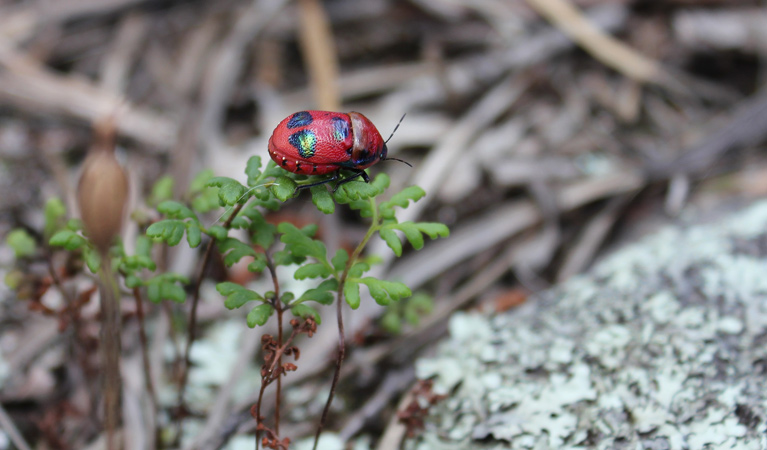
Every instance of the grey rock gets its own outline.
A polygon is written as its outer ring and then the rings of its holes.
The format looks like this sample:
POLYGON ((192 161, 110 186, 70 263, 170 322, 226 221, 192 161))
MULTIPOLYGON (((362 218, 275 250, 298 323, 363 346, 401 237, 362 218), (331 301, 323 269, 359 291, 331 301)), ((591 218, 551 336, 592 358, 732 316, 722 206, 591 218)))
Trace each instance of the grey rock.
POLYGON ((423 436, 407 444, 409 449, 655 449, 659 450, 714 449, 767 449, 767 205, 761 202, 719 223, 671 227, 618 251, 601 262, 592 271, 530 299, 523 307, 499 315, 457 313, 450 321, 450 335, 434 356, 417 362, 418 377, 435 379, 435 391, 449 395, 433 409, 423 436))

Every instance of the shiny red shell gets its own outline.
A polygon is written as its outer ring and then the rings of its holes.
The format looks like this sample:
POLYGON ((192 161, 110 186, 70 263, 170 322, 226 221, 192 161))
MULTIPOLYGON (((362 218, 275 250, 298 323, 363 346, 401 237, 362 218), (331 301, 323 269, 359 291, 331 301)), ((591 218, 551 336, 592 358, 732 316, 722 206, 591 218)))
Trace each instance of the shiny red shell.
POLYGON ((343 169, 347 169, 360 172, 382 159, 386 159, 387 147, 379 132, 369 119, 357 112, 343 113, 309 110, 293 113, 278 124, 269 140, 268 147, 269 155, 280 167, 293 173, 307 175, 319 175, 331 173, 343 169))

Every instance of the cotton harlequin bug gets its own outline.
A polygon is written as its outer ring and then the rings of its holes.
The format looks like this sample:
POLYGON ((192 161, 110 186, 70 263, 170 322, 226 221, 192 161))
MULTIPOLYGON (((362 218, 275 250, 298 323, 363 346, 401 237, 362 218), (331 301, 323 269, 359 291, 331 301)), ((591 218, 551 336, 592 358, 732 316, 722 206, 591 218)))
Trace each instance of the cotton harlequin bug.
MULTIPOLYGON (((303 175, 322 175, 334 173, 332 178, 314 183, 299 185, 298 190, 338 180, 342 169, 355 173, 351 176, 341 179, 334 188, 361 176, 366 183, 370 181, 365 170, 379 161, 388 159, 400 161, 410 166, 407 162, 394 158, 387 158, 388 149, 378 130, 368 118, 357 112, 344 113, 310 110, 293 113, 278 124, 269 140, 268 147, 269 155, 276 164, 290 172, 303 175)), ((394 130, 398 128, 399 122, 394 130)))

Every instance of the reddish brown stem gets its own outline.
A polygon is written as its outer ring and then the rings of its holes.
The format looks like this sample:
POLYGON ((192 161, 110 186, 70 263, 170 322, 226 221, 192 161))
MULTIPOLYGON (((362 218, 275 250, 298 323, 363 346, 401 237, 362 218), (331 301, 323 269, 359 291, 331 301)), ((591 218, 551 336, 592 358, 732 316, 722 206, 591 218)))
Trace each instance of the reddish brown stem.
MULTIPOLYGON (((280 291, 276 268, 271 258, 268 253, 265 253, 266 264, 272 278, 274 289, 274 296, 273 305, 277 313, 278 323, 278 350, 275 358, 268 372, 266 379, 262 379, 262 383, 257 404, 257 425, 260 424, 260 407, 265 387, 272 381, 268 381, 275 367, 281 367, 282 363, 282 355, 286 347, 283 343, 283 310, 280 298, 280 291)), ((280 410, 281 388, 281 376, 277 376, 275 411, 275 421, 274 432, 279 437, 280 410)), ((258 425, 256 431, 256 449, 259 449, 260 437, 260 431, 258 425)), ((291 341, 295 335, 295 331, 288 340, 291 341)))
POLYGON ((74 299, 70 296, 68 291, 64 289, 63 284, 57 273, 53 264, 52 258, 50 253, 47 247, 44 250, 45 259, 53 282, 66 301, 66 305, 74 305, 75 303, 74 299))
MULTIPOLYGON (((278 376, 277 380, 275 406, 275 432, 279 437, 280 413, 281 389, 281 382, 282 376, 278 376)), ((278 320, 278 344, 281 350, 283 346, 283 311, 281 301, 278 299, 276 308, 278 320)), ((277 358, 277 367, 282 367, 282 352, 280 352, 277 358)))
MULTIPOLYGON (((196 337, 197 309, 199 303, 200 293, 200 289, 205 271, 211 256, 215 240, 211 239, 207 247, 198 271, 197 277, 193 293, 193 298, 189 322, 187 343, 184 354, 184 361, 179 382, 178 403, 179 415, 177 421, 177 425, 176 442, 180 439, 185 407, 184 398, 186 385, 188 381, 188 376, 191 363, 190 356, 192 346, 196 337)), ((237 204, 233 209, 227 220, 221 225, 228 230, 231 223, 245 204, 237 204)))
POLYGON ((372 223, 365 236, 358 246, 353 251, 339 280, 337 295, 337 318, 339 337, 339 342, 338 355, 330 391, 316 432, 313 446, 313 450, 317 449, 320 435, 325 425, 329 411, 331 405, 334 397, 336 387, 339 381, 341 368, 345 357, 345 335, 343 321, 343 317, 344 289, 347 278, 351 269, 356 262, 369 241, 378 230, 380 225, 377 207, 375 200, 369 199, 373 212, 372 223))
POLYGON ((336 311, 339 335, 339 341, 338 356, 336 362, 335 370, 329 395, 320 420, 315 436, 313 450, 317 449, 320 435, 324 427, 340 376, 340 372, 345 355, 345 335, 343 322, 342 307, 344 302, 342 290, 348 273, 348 265, 346 270, 344 271, 337 295, 337 311, 336 311))

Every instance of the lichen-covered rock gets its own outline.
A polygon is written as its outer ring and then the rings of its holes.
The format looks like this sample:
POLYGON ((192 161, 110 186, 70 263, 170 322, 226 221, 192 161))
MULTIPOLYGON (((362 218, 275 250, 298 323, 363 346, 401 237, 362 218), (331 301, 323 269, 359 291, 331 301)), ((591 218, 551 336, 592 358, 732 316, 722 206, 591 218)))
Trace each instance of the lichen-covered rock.
POLYGON ((760 203, 722 223, 670 228, 611 255, 589 273, 533 298, 523 307, 501 315, 457 314, 450 323, 450 336, 434 357, 417 362, 418 377, 435 379, 435 389, 450 395, 433 409, 424 435, 407 445, 412 449, 558 449, 581 448, 608 449, 767 449, 767 203, 760 203))

